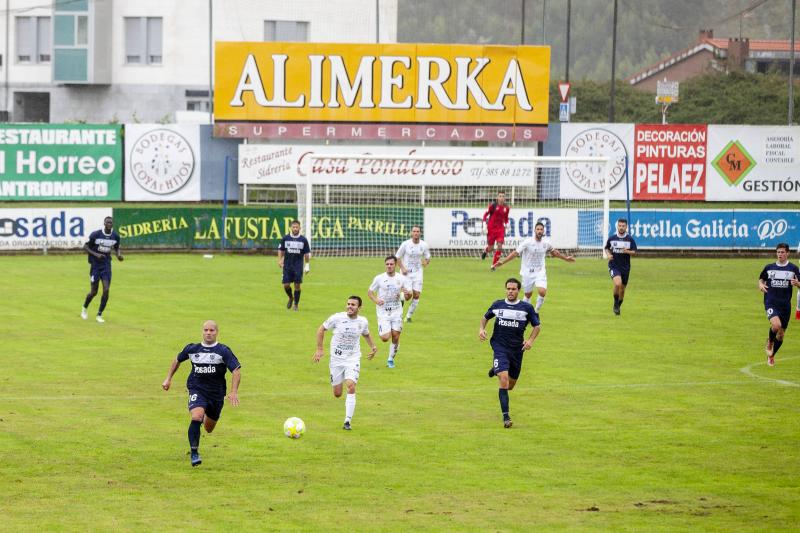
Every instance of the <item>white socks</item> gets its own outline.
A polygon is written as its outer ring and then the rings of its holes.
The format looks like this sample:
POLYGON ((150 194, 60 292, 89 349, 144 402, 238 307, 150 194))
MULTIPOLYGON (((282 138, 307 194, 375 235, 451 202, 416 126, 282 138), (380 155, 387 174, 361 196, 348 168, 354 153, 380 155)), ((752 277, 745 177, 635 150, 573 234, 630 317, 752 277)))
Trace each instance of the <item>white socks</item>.
POLYGON ((522 301, 525 302, 530 303, 530 298, 528 296, 524 296, 522 301))
POLYGON ((410 318, 413 314, 419 302, 419 299, 412 299, 406 316, 410 318))
POLYGON ((538 313, 544 302, 545 298, 544 296, 537 296, 536 304, 535 307, 535 311, 538 313))
POLYGON ((346 412, 346 416, 345 421, 348 422, 352 419, 354 412, 356 404, 356 393, 351 394, 347 393, 345 403, 346 412))
POLYGON ((393 360, 396 354, 399 349, 399 343, 397 344, 392 343, 390 346, 388 360, 393 360))

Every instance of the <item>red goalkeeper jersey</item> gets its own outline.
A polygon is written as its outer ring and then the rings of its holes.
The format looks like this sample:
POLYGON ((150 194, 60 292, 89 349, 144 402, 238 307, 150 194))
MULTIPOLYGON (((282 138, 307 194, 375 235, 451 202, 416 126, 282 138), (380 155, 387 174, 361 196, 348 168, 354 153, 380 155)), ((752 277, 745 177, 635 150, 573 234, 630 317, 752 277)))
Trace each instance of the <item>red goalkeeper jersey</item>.
POLYGON ((510 208, 505 204, 501 205, 496 202, 491 202, 483 216, 483 220, 487 226, 487 230, 498 231, 504 230, 505 226, 508 222, 510 208))

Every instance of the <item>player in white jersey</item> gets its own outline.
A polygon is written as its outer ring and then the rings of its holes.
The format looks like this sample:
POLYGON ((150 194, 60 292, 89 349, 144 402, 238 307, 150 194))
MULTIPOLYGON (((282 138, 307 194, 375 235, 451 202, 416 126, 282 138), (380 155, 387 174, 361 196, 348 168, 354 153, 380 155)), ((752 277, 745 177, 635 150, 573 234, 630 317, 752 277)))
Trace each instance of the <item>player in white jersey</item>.
POLYGON ((395 256, 388 256, 385 260, 385 272, 374 277, 368 291, 368 296, 376 305, 376 311, 378 322, 378 332, 382 341, 386 342, 391 338, 391 344, 386 365, 390 368, 395 368, 394 359, 399 349, 399 340, 402 329, 402 299, 407 300, 411 298, 412 293, 410 280, 401 274, 396 273, 396 266, 397 260, 395 256))
POLYGON ((372 359, 377 351, 377 347, 371 336, 367 319, 358 315, 362 302, 360 296, 350 296, 347 301, 346 311, 331 315, 317 330, 317 347, 313 358, 313 362, 319 362, 324 352, 323 346, 325 330, 333 330, 330 346, 330 379, 334 396, 338 398, 342 396, 343 382, 347 388, 345 407, 346 414, 343 429, 350 430, 356 403, 356 384, 359 378, 361 353, 360 346, 360 337, 364 336, 370 348, 368 359, 372 359))
POLYGON ((534 231, 534 236, 523 241, 518 247, 494 266, 497 268, 519 256, 521 260, 521 266, 522 286, 525 296, 523 301, 530 302, 534 286, 537 288, 538 295, 534 309, 538 313, 544 302, 547 290, 547 280, 545 260, 548 253, 552 256, 570 262, 575 262, 574 257, 563 254, 552 246, 549 238, 543 236, 545 230, 543 222, 537 222, 534 231))
POLYGON ((405 322, 411 322, 411 318, 418 305, 423 285, 423 270, 430 263, 431 255, 428 245, 420 238, 421 234, 421 230, 419 226, 413 226, 411 230, 411 238, 403 242, 398 249, 395 255, 397 258, 397 265, 403 275, 410 279, 412 287, 412 300, 405 317, 405 322))

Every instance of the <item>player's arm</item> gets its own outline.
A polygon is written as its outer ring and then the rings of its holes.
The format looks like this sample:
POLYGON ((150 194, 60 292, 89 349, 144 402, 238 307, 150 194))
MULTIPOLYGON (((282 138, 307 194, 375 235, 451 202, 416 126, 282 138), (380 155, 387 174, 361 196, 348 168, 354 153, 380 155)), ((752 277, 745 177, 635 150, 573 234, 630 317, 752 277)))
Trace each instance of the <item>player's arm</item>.
POLYGON ((396 261, 396 265, 404 276, 408 273, 407 269, 403 263, 402 259, 400 255, 396 255, 397 260, 396 261))
POLYGON ((487 337, 486 332, 486 325, 488 321, 488 320, 485 316, 481 319, 479 331, 478 335, 480 340, 482 341, 486 340, 487 337))
POLYGON ((552 257, 558 258, 564 260, 568 262, 574 262, 575 260, 574 256, 568 256, 563 254, 558 250, 554 248, 552 248, 550 252, 552 257))
POLYGON ((309 274, 310 270, 310 253, 306 253, 304 256, 304 272, 309 274))
POLYGON ((313 357, 313 362, 319 362, 324 353, 324 339, 326 328, 321 324, 317 331, 316 336, 316 350, 313 357))
POLYGON ((83 247, 84 251, 98 259, 102 259, 103 255, 99 253, 92 250, 90 246, 91 240, 86 243, 85 243, 83 247))
POLYGON ((381 306, 385 303, 383 299, 378 297, 376 293, 370 288, 368 291, 368 296, 376 305, 381 306))
POLYGON ((278 250, 278 266, 281 268, 285 267, 284 266, 284 258, 285 254, 283 250, 280 248, 278 250))
POLYGON ((495 263, 493 267, 498 268, 504 264, 509 262, 520 255, 518 253, 516 250, 514 250, 504 258, 497 263, 495 263))
POLYGON ((370 351, 367 357, 370 361, 374 356, 376 354, 378 349, 369 331, 363 334, 367 342, 370 347, 370 351))
POLYGON ((430 251, 426 246, 421 263, 423 267, 427 267, 431 260, 431 255, 430 251))
POLYGON ((606 243, 605 247, 604 248, 604 257, 606 257, 609 261, 613 260, 613 254, 611 250, 610 238, 609 238, 606 243))
POLYGON ((179 367, 181 363, 176 357, 171 363, 166 379, 162 382, 162 388, 164 391, 168 391, 171 385, 171 382, 174 375, 179 367))
POLYGON ((759 276, 758 287, 761 292, 766 294, 768 290, 768 285, 767 283, 768 275, 765 267, 762 271, 759 276))
POLYGON ((534 341, 538 336, 541 329, 541 325, 537 325, 533 327, 530 335, 523 345, 523 350, 528 350, 531 348, 534 341))
POLYGON ((232 371, 231 386, 231 390, 229 394, 228 393, 228 398, 232 406, 239 406, 238 390, 241 380, 241 374, 240 367, 239 367, 232 371))

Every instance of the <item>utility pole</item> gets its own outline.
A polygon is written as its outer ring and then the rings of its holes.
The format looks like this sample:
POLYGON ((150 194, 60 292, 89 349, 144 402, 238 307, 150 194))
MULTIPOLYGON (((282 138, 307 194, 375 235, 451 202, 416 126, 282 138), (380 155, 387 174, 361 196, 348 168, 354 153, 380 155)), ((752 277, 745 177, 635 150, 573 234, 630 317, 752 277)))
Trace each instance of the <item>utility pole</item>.
POLYGON ((792 0, 791 29, 790 59, 789 66, 789 85, 788 92, 789 96, 788 109, 788 125, 792 126, 793 122, 794 107, 793 94, 794 61, 795 63, 795 31, 796 9, 796 0, 792 0))
POLYGON ((569 83, 570 52, 570 43, 571 21, 571 0, 567 0, 566 35, 566 48, 565 71, 565 81, 569 83))
POLYGON ((614 0, 613 11, 613 24, 612 47, 612 60, 611 81, 610 96, 609 117, 608 121, 612 124, 615 120, 615 88, 616 66, 616 51, 617 29, 618 0, 614 0))
POLYGON ((521 31, 520 44, 523 45, 525 44, 525 16, 526 0, 521 0, 521 31))

